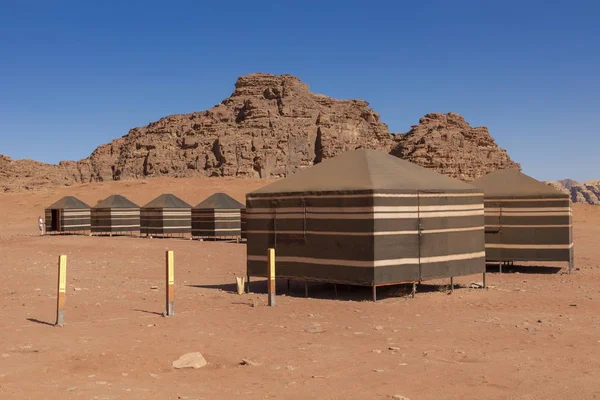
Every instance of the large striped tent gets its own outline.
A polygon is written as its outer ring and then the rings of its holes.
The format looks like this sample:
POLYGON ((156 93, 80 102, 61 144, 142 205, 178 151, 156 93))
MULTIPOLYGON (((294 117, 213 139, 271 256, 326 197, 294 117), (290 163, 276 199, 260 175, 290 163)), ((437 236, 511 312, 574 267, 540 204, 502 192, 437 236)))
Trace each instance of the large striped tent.
POLYGON ((241 234, 241 211, 246 206, 224 193, 215 193, 197 205, 192 210, 192 232, 193 236, 208 237, 235 237, 239 238, 241 234))
POLYGON ((379 151, 362 149, 350 151, 247 194, 247 276, 267 276, 267 248, 276 248, 276 277, 281 278, 372 286, 374 294, 377 286, 472 274, 485 272, 483 194, 475 187, 379 151))
POLYGON ((140 232, 149 236, 153 236, 157 235, 161 236, 182 235, 191 231, 191 205, 180 199, 172 194, 163 194, 142 207, 140 213, 140 232))
POLYGON ((514 169, 506 169, 493 172, 471 183, 484 191, 485 199, 486 257, 488 261, 567 261, 573 266, 572 208, 569 195, 561 192, 514 169))
POLYGON ((140 232, 140 207, 126 198, 120 195, 112 195, 107 198, 99 202, 91 209, 91 227, 92 233, 105 234, 117 234, 133 232, 140 232))
POLYGON ((72 196, 65 196, 45 209, 45 220, 46 232, 67 233, 90 231, 90 206, 82 201, 72 196))

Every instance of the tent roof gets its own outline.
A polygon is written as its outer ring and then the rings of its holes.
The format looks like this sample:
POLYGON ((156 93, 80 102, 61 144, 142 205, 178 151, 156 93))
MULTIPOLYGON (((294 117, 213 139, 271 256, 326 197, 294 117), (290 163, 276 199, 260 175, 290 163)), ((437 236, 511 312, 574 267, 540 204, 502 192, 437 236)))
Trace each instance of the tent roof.
POLYGON ((189 204, 182 200, 172 194, 162 194, 153 200, 142 207, 143 208, 193 208, 189 204))
POLYGON ((48 207, 48 209, 79 209, 90 208, 90 206, 82 201, 72 196, 65 196, 48 207))
POLYGON ((484 196, 490 198, 571 198, 568 194, 559 191, 531 177, 526 175, 515 169, 505 169, 503 170, 497 170, 476 180, 471 183, 484 191, 484 196))
POLYGON ((94 208, 139 208, 139 206, 121 195, 116 194, 110 196, 107 198, 98 202, 94 208))
POLYGON ((388 190, 412 193, 420 191, 439 192, 479 192, 476 188, 466 183, 440 174, 434 171, 380 151, 364 149, 360 149, 346 152, 336 157, 327 160, 250 193, 253 194, 318 192, 372 190, 388 190))
POLYGON ((241 209, 245 208, 245 205, 239 202, 230 196, 225 193, 215 193, 194 207, 196 209, 241 209))

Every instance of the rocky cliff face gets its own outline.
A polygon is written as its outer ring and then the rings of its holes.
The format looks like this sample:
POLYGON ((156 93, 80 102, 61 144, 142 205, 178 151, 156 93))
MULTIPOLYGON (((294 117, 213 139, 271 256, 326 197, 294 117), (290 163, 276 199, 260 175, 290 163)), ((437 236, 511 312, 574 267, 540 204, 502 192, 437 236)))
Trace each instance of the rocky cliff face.
POLYGON ((209 110, 182 115, 171 115, 143 127, 131 129, 127 135, 98 147, 88 158, 78 161, 64 161, 54 166, 30 160, 14 160, 0 155, 0 190, 12 191, 89 182, 134 179, 159 176, 187 177, 196 175, 274 178, 285 176, 351 149, 370 148, 385 151, 450 176, 470 180, 499 168, 519 168, 495 142, 485 127, 473 128, 458 114, 428 114, 406 134, 392 135, 377 113, 370 108, 367 102, 359 100, 338 100, 311 92, 306 84, 291 75, 250 74, 239 78, 231 96, 209 110))
POLYGON ((547 184, 566 193, 570 194, 571 198, 574 203, 584 203, 596 205, 600 205, 600 180, 595 180, 584 183, 580 183, 570 179, 555 181, 546 181, 547 184))
POLYGON ((144 127, 134 128, 126 136, 99 147, 87 158, 78 162, 62 162, 58 165, 47 165, 28 160, 13 161, 5 156, 0 162, 0 185, 7 191, 22 188, 27 189, 41 186, 70 184, 79 182, 104 181, 160 176, 191 176, 199 174, 208 176, 267 177, 282 177, 348 150, 364 147, 388 151, 394 143, 387 127, 364 100, 338 100, 311 92, 306 84, 291 75, 252 74, 238 78, 233 94, 218 105, 206 111, 165 117, 144 127))
POLYGON ((515 168, 521 170, 520 165, 512 161, 504 149, 499 148, 486 127, 471 127, 460 114, 452 113, 445 114, 437 113, 430 113, 420 119, 418 125, 412 126, 411 130, 404 134, 395 135, 396 144, 392 150, 391 154, 428 168, 432 168, 443 174, 469 182, 497 169, 515 168))

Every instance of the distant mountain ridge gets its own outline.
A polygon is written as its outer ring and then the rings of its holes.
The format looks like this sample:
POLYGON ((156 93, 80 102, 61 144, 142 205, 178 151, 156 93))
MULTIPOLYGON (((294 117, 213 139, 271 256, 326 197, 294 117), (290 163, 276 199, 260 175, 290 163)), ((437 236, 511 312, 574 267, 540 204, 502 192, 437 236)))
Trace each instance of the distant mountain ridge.
POLYGON ((571 179, 563 179, 565 180, 553 181, 544 181, 549 185, 565 193, 570 194, 571 200, 575 203, 585 203, 595 205, 600 205, 600 180, 592 180, 584 183, 580 183, 571 179))

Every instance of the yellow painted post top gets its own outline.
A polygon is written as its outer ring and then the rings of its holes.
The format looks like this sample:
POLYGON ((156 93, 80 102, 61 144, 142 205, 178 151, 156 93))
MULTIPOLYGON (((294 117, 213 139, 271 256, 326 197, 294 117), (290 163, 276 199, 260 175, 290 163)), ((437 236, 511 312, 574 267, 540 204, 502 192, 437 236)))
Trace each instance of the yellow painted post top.
POLYGON ((60 255, 59 260, 59 292, 65 293, 66 291, 66 274, 67 260, 67 256, 65 255, 60 255))
POLYGON ((275 249, 273 248, 269 248, 268 251, 269 272, 269 279, 275 279, 275 249))
POLYGON ((174 282, 174 252, 170 250, 168 251, 167 252, 167 259, 168 279, 168 284, 173 286, 174 282))

